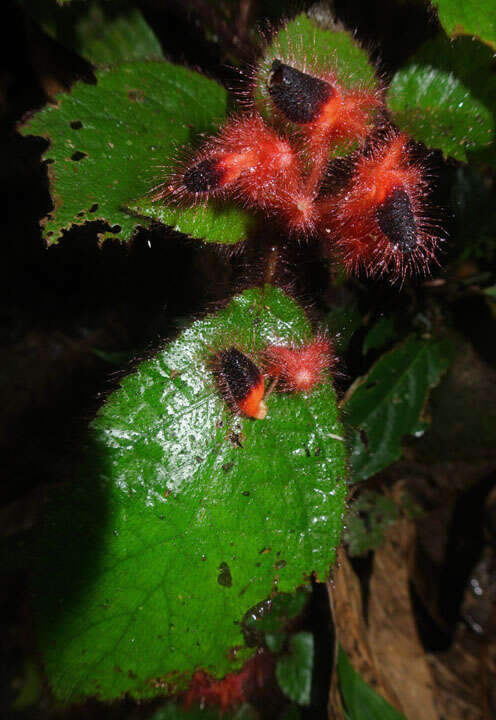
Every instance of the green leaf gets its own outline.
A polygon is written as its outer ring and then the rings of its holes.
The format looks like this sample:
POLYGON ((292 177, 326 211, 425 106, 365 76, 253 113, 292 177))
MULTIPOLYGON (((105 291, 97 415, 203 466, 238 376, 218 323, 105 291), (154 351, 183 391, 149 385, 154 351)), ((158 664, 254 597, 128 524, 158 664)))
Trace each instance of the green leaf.
POLYGON ((401 442, 404 435, 411 434, 422 434, 426 426, 422 416, 430 388, 437 384, 450 363, 451 347, 447 341, 425 340, 412 335, 408 339, 380 358, 365 377, 356 382, 346 402, 344 419, 349 427, 350 455, 353 481, 359 481, 368 478, 397 460, 401 455, 401 442))
POLYGON ((300 705, 306 706, 310 704, 311 695, 314 649, 314 639, 312 633, 302 632, 289 637, 289 653, 279 658, 276 667, 276 675, 280 687, 287 697, 300 705))
POLYGON ((250 609, 243 621, 245 641, 249 646, 261 645, 264 641, 271 652, 279 652, 286 641, 285 629, 288 622, 298 616, 303 610, 309 598, 310 588, 305 585, 292 594, 279 593, 273 598, 266 600, 250 609))
POLYGON ((438 11, 440 21, 449 36, 454 37, 462 35, 470 35, 478 38, 489 45, 492 49, 496 51, 496 14, 493 0, 432 0, 438 11))
POLYGON ((249 615, 245 618, 244 623, 245 629, 257 632, 270 632, 283 631, 288 621, 293 619, 301 613, 309 598, 310 590, 308 586, 300 587, 294 594, 286 594, 280 593, 273 598, 262 602, 260 605, 250 609, 249 615))
POLYGON ((349 720, 405 720, 404 716, 371 688, 354 669, 341 646, 339 646, 338 657, 338 675, 341 694, 349 720))
POLYGON ((150 197, 146 196, 136 201, 128 204, 128 209, 136 215, 154 220, 173 227, 174 230, 205 241, 223 244, 233 244, 244 240, 251 230, 254 224, 252 215, 241 208, 227 205, 216 205, 211 202, 207 205, 198 205, 192 208, 178 207, 169 207, 162 203, 153 201, 150 197))
POLYGON ((371 491, 365 491, 353 502, 346 516, 344 538, 348 546, 348 551, 351 557, 362 555, 381 546, 384 540, 387 528, 399 518, 399 510, 393 500, 383 494, 371 491))
POLYGON ((395 316, 383 316, 375 323, 365 336, 363 344, 363 354, 365 355, 372 350, 382 348, 397 336, 395 325, 395 316))
POLYGON ((452 43, 442 33, 423 45, 407 66, 399 70, 393 78, 387 94, 387 104, 394 121, 400 128, 428 146, 441 149, 444 154, 465 162, 473 157, 495 162, 494 139, 496 104, 496 79, 491 71, 492 55, 490 49, 468 38, 462 38, 452 43))
POLYGON ((212 131, 225 116, 227 105, 227 92, 215 82, 185 68, 166 62, 138 62, 122 65, 112 70, 101 70, 96 73, 98 84, 94 86, 78 83, 70 94, 58 95, 56 107, 45 107, 21 128, 24 135, 41 135, 50 140, 51 145, 43 155, 47 162, 54 210, 44 221, 44 236, 49 244, 57 242, 64 229, 93 220, 103 220, 111 226, 113 235, 124 240, 130 239, 134 229, 143 222, 130 215, 125 206, 152 189, 163 177, 163 167, 175 156, 178 146, 191 142, 192 128, 197 132, 212 131))
POLYGON ((322 383, 310 395, 273 392, 269 400, 269 414, 263 422, 231 416, 216 386, 210 364, 210 348, 236 337, 254 356, 271 341, 302 341, 312 330, 302 310, 280 290, 267 286, 264 292, 253 288, 234 298, 225 309, 196 322, 165 349, 137 367, 108 398, 91 427, 86 461, 77 482, 53 492, 40 542, 33 596, 40 647, 53 693, 60 702, 75 701, 90 695, 109 700, 127 693, 140 698, 170 693, 184 687, 197 667, 219 678, 238 668, 254 650, 244 646, 243 619, 251 608, 278 592, 291 593, 315 572, 322 581, 326 578, 339 542, 346 494, 346 457, 335 397, 331 382, 322 383))
POLYGON ((22 0, 22 4, 28 13, 38 21, 44 31, 63 45, 76 52, 96 66, 102 66, 138 60, 158 60, 163 58, 161 46, 155 35, 139 10, 124 2, 116 4, 102 1, 82 2, 73 3, 70 7, 58 7, 53 0, 22 0))
POLYGON ((272 63, 275 58, 292 63, 297 62, 299 66, 316 67, 336 71, 339 81, 346 87, 357 86, 376 87, 377 79, 367 54, 360 46, 351 34, 335 24, 329 18, 326 25, 318 24, 313 18, 302 13, 276 33, 265 51, 264 57, 260 65, 255 90, 255 97, 267 113, 271 110, 271 103, 267 88, 272 63))

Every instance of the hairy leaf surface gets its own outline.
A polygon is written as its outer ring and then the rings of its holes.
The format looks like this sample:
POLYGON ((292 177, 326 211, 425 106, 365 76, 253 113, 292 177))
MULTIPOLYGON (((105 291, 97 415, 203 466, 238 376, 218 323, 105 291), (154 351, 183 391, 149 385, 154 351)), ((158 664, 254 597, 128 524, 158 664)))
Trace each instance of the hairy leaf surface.
POLYGON ((495 138, 496 90, 496 79, 492 70, 492 53, 488 48, 468 38, 464 38, 451 42, 441 34, 425 44, 404 68, 400 69, 393 78, 387 94, 387 104, 394 121, 400 128, 428 146, 441 149, 444 154, 466 162, 473 157, 494 162, 495 158, 494 142, 495 138))

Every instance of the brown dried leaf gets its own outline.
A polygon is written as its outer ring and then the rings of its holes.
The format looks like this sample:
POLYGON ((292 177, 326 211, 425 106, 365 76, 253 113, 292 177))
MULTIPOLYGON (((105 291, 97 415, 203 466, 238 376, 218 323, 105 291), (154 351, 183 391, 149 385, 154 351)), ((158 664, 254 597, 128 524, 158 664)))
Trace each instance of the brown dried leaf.
POLYGON ((401 699, 402 711, 409 720, 418 720, 420 707, 422 720, 439 720, 435 702, 435 688, 426 657, 417 633, 409 589, 410 570, 412 566, 415 537, 415 527, 411 520, 403 519, 389 529, 385 544, 375 553, 370 588, 369 613, 369 639, 375 664, 387 678, 397 696, 401 699))
MULTIPOLYGON (((333 576, 332 581, 328 583, 328 590, 333 614, 337 643, 341 644, 354 668, 369 685, 390 703, 402 712, 402 707, 398 697, 389 684, 387 679, 388 675, 387 671, 382 673, 376 663, 370 646, 368 630, 364 619, 364 615, 360 584, 358 579, 343 549, 338 554, 338 561, 333 576)), ((331 687, 331 706, 333 693, 337 691, 337 683, 334 677, 331 687)))

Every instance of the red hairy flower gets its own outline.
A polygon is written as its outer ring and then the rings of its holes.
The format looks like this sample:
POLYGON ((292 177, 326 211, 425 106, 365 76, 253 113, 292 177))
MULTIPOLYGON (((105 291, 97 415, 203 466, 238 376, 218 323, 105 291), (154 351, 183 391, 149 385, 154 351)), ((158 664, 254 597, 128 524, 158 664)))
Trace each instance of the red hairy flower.
POLYGON ((351 182, 331 199, 320 200, 321 219, 320 232, 328 237, 348 272, 357 272, 362 268, 368 275, 380 275, 389 270, 393 280, 404 277, 410 271, 425 271, 429 261, 433 256, 437 238, 433 233, 426 214, 425 206, 427 185, 421 167, 408 158, 408 138, 402 134, 396 134, 379 144, 368 154, 364 154, 356 161, 355 170, 351 182))
POLYGON ((231 119, 216 137, 206 144, 199 155, 173 177, 168 189, 173 196, 194 201, 206 201, 211 196, 221 195, 239 200, 246 205, 262 209, 285 219, 291 230, 300 231, 314 226, 316 217, 313 200, 306 191, 298 153, 285 138, 272 129, 257 115, 241 115, 231 119))
POLYGON ((325 377, 325 371, 329 370, 335 365, 336 361, 331 341, 325 335, 319 335, 311 342, 306 344, 286 346, 282 345, 270 345, 266 348, 264 368, 267 375, 278 379, 282 389, 290 391, 303 391, 308 392, 316 385, 323 381, 325 377))
POLYGON ((409 157, 407 137, 390 129, 389 136, 379 141, 370 140, 372 133, 385 130, 384 110, 381 89, 343 81, 343 68, 322 68, 300 61, 302 48, 291 49, 280 47, 269 68, 253 72, 253 87, 259 100, 266 96, 264 120, 254 109, 255 98, 251 97, 251 110, 230 119, 215 137, 206 142, 198 154, 175 173, 156 198, 180 199, 186 204, 205 203, 212 197, 239 202, 277 220, 285 231, 304 238, 324 238, 350 274, 362 271, 372 277, 389 272, 392 281, 403 280, 408 273, 426 272, 440 236, 427 212, 428 189, 423 168, 409 157), (354 173, 344 188, 336 174, 332 183, 330 160, 335 159, 338 146, 350 149, 352 145, 360 147, 355 153, 354 173), (265 91, 260 87, 263 78, 265 91))

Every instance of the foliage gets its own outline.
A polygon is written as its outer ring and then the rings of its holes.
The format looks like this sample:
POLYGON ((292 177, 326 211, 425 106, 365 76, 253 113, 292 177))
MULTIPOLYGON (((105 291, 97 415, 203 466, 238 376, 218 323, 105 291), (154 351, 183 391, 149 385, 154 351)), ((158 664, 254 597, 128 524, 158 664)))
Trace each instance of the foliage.
POLYGON ((163 59, 162 49, 155 35, 140 11, 129 3, 121 2, 117 5, 95 0, 88 2, 79 1, 58 10, 54 9, 54 0, 38 0, 34 2, 24 0, 23 4, 28 13, 39 23, 45 32, 72 51, 76 51, 83 57, 96 66, 104 66, 139 60, 156 60, 163 59))
POLYGON ((404 716, 389 704, 368 685, 363 680, 350 663, 343 649, 339 646, 338 657, 338 673, 341 693, 347 714, 348 720, 405 720, 404 716))
POLYGON ((276 669, 276 674, 280 687, 289 698, 299 704, 305 706, 310 704, 314 648, 314 639, 312 633, 302 632, 290 636, 288 653, 279 658, 276 669))
POLYGON ((353 481, 363 480, 380 471, 400 457, 402 437, 407 434, 421 435, 427 426, 423 414, 429 390, 437 383, 449 365, 449 347, 447 343, 429 339, 425 340, 412 335, 407 340, 382 356, 364 378, 359 378, 352 387, 344 406, 344 416, 350 429, 349 436, 350 456, 353 481))
POLYGON ((476 37, 496 49, 496 19, 492 0, 433 0, 433 4, 437 7, 440 21, 448 34, 455 37, 462 35, 468 35, 476 37))
MULTIPOLYGON (((427 399, 450 365, 451 349, 442 328, 422 336, 400 315, 382 314, 384 299, 366 282, 346 283, 336 272, 332 310, 323 296, 324 320, 340 356, 359 354, 357 378, 344 395, 341 421, 331 378, 307 394, 274 391, 268 399, 269 415, 262 422, 231 414, 212 371, 212 353, 229 342, 239 344, 261 365, 266 344, 307 341, 316 332, 298 303, 272 284, 237 295, 223 308, 186 326, 177 338, 137 366, 106 399, 90 428, 83 465, 76 482, 54 488, 49 499, 41 535, 35 539, 33 603, 39 647, 53 697, 62 704, 86 699, 149 698, 183 691, 196 670, 216 679, 238 670, 259 645, 274 654, 277 682, 291 703, 309 707, 315 678, 314 635, 295 625, 311 594, 309 580, 326 581, 340 541, 347 489, 347 455, 353 482, 365 481, 400 459, 405 436, 421 437, 428 425, 427 399)), ((53 208, 42 224, 47 245, 55 244, 74 226, 95 222, 99 237, 130 241, 139 229, 157 223, 197 240, 228 246, 255 239, 263 246, 282 233, 236 204, 168 204, 164 180, 184 152, 220 127, 231 108, 228 93, 219 82, 166 60, 156 35, 135 5, 89 2, 31 4, 24 0, 23 7, 51 37, 94 65, 96 85, 79 82, 25 122, 21 134, 45 137, 49 144, 44 153, 53 208)), ((495 31, 487 0, 480 3, 440 0, 436 3, 445 32, 424 43, 402 68, 395 67, 385 95, 390 117, 400 129, 444 156, 472 165, 456 168, 451 186, 457 259, 490 263, 495 257, 496 225, 489 167, 495 165, 496 78, 492 72, 495 31)), ((342 84, 377 89, 378 77, 367 53, 353 35, 321 8, 287 21, 267 42, 252 78, 255 103, 267 117, 269 110, 268 80, 273 59, 283 52, 301 66, 335 69, 342 84)), ((359 556, 382 545, 386 529, 409 507, 395 504, 386 494, 364 490, 348 511, 345 537, 349 555, 359 556)), ((402 716, 365 683, 340 648, 337 667, 342 700, 349 720, 399 720, 402 716)), ((153 719, 219 717, 216 711, 166 704, 153 719)), ((344 166, 351 148, 338 146, 321 167, 342 170, 331 158, 339 153, 344 166)), ((27 664, 25 700, 39 691, 33 668, 27 664)), ((427 315, 434 304, 412 285, 397 291, 415 294, 427 315)), ((94 349, 95 356, 119 365, 125 355, 94 349)), ((234 22, 231 8, 222 2, 213 3, 223 21, 234 22)), ((491 301, 496 289, 488 268, 482 293, 491 301)), ((223 717, 252 718, 252 709, 246 705, 223 717)), ((200 30, 215 45, 215 23, 200 30)), ((341 386, 352 382, 344 361, 341 386)), ((238 60, 237 40, 225 51, 238 60)), ((289 242, 281 236, 281 266, 289 242)), ((286 717, 300 716, 292 704, 286 717)), ((276 270, 264 274, 275 283, 276 270)), ((328 272, 328 257, 318 259, 328 272)), ((252 261, 260 248, 252 244, 252 261)))
POLYGON ((400 128, 429 147, 442 149, 443 154, 465 162, 474 157, 495 160, 494 143, 495 139, 496 79, 491 73, 492 53, 489 48, 468 38, 461 38, 451 43, 443 33, 426 42, 404 67, 395 74, 387 93, 387 103, 393 118, 400 128))
MULTIPOLYGON (((161 167, 175 155, 178 144, 190 143, 193 126, 196 133, 214 129, 218 121, 225 116, 227 105, 227 92, 216 83, 194 72, 167 62, 141 62, 120 65, 114 69, 97 71, 97 86, 78 83, 70 94, 58 95, 56 106, 43 109, 21 129, 24 134, 39 134, 50 140, 51 144, 43 156, 48 164, 54 210, 44 221, 44 235, 48 245, 57 242, 63 231, 75 224, 101 220, 110 225, 110 235, 128 241, 135 228, 148 223, 129 214, 123 207, 161 182, 161 167)), ((240 212, 220 212, 220 220, 228 239, 233 222, 239 234, 240 212)), ((201 223, 197 228, 201 238, 206 231, 201 223)))
POLYGON ((121 389, 109 397, 92 426, 87 464, 77 485, 56 490, 49 505, 43 538, 38 545, 38 565, 34 593, 41 650, 54 694, 62 702, 92 695, 109 700, 126 692, 144 698, 181 688, 197 666, 218 677, 240 666, 250 652, 243 648, 242 617, 251 608, 275 592, 291 592, 313 573, 325 579, 339 542, 346 489, 345 451, 332 384, 324 383, 309 396, 272 394, 266 421, 234 418, 226 412, 209 367, 209 348, 236 334, 251 343, 252 353, 272 339, 303 338, 310 328, 302 311, 281 291, 267 286, 263 295, 255 289, 235 298, 226 309, 193 324, 177 340, 123 380, 121 389))

